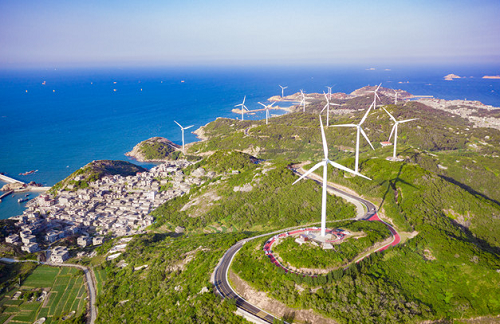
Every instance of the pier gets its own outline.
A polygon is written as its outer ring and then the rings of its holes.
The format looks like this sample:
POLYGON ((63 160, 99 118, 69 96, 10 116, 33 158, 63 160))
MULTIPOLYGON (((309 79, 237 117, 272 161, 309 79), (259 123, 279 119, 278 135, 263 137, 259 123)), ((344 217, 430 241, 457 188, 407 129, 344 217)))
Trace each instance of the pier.
POLYGON ((5 197, 13 193, 14 191, 15 190, 11 190, 5 193, 0 196, 0 201, 5 197))
POLYGON ((26 184, 22 181, 14 179, 2 174, 0 174, 0 181, 2 181, 8 183, 14 183, 18 182, 24 184, 26 184))
POLYGON ((37 192, 44 192, 50 189, 52 187, 44 187, 30 186, 25 183, 25 182, 11 178, 5 175, 1 174, 0 175, 0 181, 2 181, 10 184, 13 183, 20 183, 26 186, 24 188, 7 192, 0 197, 0 199, 1 199, 9 195, 14 192, 24 192, 28 191, 37 192))

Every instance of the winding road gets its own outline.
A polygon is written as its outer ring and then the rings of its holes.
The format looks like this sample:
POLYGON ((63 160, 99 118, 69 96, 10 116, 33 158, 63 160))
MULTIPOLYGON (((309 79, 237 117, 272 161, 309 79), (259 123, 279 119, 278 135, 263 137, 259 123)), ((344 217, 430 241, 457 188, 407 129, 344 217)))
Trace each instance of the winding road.
MULTIPOLYGON (((264 323, 273 323, 274 319, 279 319, 257 307, 249 303, 243 298, 236 293, 229 283, 228 278, 228 274, 229 268, 236 254, 246 242, 262 237, 280 233, 305 226, 305 224, 297 227, 289 228, 273 232, 260 235, 242 240, 233 245, 223 256, 219 264, 215 269, 213 274, 215 287, 218 293, 224 298, 228 298, 234 300, 237 307, 245 313, 249 314, 258 321, 264 323)), ((395 229, 389 224, 383 221, 378 218, 376 206, 367 200, 346 192, 340 189, 336 188, 329 184, 328 190, 348 200, 354 200, 359 202, 364 205, 366 209, 363 215, 358 213, 356 219, 363 220, 380 221, 387 225, 393 236, 393 240, 389 243, 372 252, 376 252, 384 250, 399 243, 400 239, 399 235, 395 229)), ((303 170, 292 169, 293 172, 300 176, 303 174, 303 170)), ((314 176, 308 178, 322 185, 319 179, 314 176)), ((370 254, 356 261, 358 262, 370 254)))

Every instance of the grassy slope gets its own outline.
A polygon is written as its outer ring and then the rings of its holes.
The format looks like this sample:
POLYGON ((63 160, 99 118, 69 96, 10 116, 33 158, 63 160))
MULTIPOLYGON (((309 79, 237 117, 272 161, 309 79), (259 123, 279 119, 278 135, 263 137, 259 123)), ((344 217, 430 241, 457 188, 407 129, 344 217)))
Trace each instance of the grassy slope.
MULTIPOLYGON (((392 148, 381 148, 376 142, 387 139, 391 126, 383 110, 377 110, 368 119, 365 128, 377 149, 373 152, 363 143, 361 171, 374 179, 371 183, 358 178, 345 178, 342 172, 330 171, 331 180, 347 186, 380 203, 385 215, 391 218, 399 230, 415 230, 420 233, 405 244, 368 258, 346 272, 335 272, 317 279, 290 278, 278 272, 263 254, 259 242, 246 245, 235 262, 235 269, 258 289, 269 291, 269 295, 295 307, 311 308, 345 322, 412 322, 424 319, 472 317, 500 313, 499 275, 495 270, 500 269, 498 221, 498 168, 492 156, 498 153, 498 131, 474 129, 464 120, 414 104, 408 104, 405 108, 389 106, 397 119, 418 116, 420 128, 407 125, 399 129, 398 148, 407 158, 406 163, 390 163, 383 158, 392 153, 392 148), (308 287, 323 285, 322 289, 298 291, 296 283, 308 287), (473 181, 481 173, 490 179, 482 181, 473 181), (471 167, 482 163, 485 168, 471 167), (438 164, 448 167, 442 170, 438 164)), ((157 210, 157 224, 185 225, 190 231, 234 225, 239 229, 255 229, 284 227, 317 218, 320 195, 316 184, 307 181, 292 187, 288 185, 297 178, 279 162, 270 170, 270 166, 245 164, 237 175, 229 175, 227 179, 216 178, 208 184, 192 190, 189 196, 177 198, 157 210), (179 211, 187 202, 209 196, 208 204, 201 203, 179 211), (233 187, 251 184, 253 188, 250 192, 234 192, 233 187), (292 207, 284 209, 283 199, 290 199, 292 207), (306 209, 306 213, 300 216, 295 212, 306 209), (213 193, 222 198, 215 201, 213 193)), ((146 275, 115 267, 113 262, 108 264, 108 278, 100 306, 104 311, 102 319, 151 319, 156 315, 159 322, 166 321, 164 316, 148 308, 163 302, 161 308, 167 315, 178 306, 173 305, 177 300, 191 320, 202 318, 197 294, 194 300, 186 298, 208 281, 206 277, 213 269, 213 264, 202 269, 177 272, 177 276, 155 264, 172 265, 182 258, 183 244, 205 245, 205 241, 232 234, 210 234, 206 236, 173 239, 160 236, 139 238, 132 251, 122 256, 129 262, 154 264, 156 270, 150 269, 146 275), (119 312, 113 313, 112 308, 120 299, 138 298, 137 289, 149 305, 140 300, 131 307, 121 307, 119 312), (189 286, 190 293, 168 291, 179 282, 189 286), (145 312, 133 313, 144 306, 145 312)), ((319 158, 322 154, 316 115, 298 113, 271 119, 269 127, 261 121, 239 121, 219 119, 204 128, 209 141, 193 144, 191 151, 213 151, 220 147, 239 150, 252 149, 260 158, 297 161, 319 158), (243 130, 249 128, 249 136, 244 136, 243 130)), ((341 150, 354 145, 353 136, 347 131, 331 128, 327 132, 327 140, 330 145, 330 157, 352 168, 354 160, 352 154, 341 150)), ((204 252, 201 260, 216 258, 231 244, 226 242, 219 247, 204 252)), ((235 167, 218 163, 223 158, 202 161, 206 169, 219 166, 221 172, 235 167)), ((333 124, 360 120, 361 113, 352 118, 334 117, 333 124)), ((220 310, 210 305, 211 314, 220 310)), ((213 305, 210 297, 205 303, 213 305)), ((217 323, 220 315, 213 315, 217 323)))

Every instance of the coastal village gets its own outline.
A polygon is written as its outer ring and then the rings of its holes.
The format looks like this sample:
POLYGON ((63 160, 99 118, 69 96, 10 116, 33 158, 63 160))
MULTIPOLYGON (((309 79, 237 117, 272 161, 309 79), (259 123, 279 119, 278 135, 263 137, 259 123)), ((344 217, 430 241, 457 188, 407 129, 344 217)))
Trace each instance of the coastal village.
MULTIPOLYGON (((70 257, 67 247, 62 246, 50 247, 53 243, 70 236, 77 237, 77 245, 83 247, 102 244, 105 236, 115 237, 132 235, 142 233, 146 227, 152 224, 155 219, 149 214, 160 205, 173 198, 189 192, 191 185, 199 185, 203 183, 205 178, 215 177, 215 172, 206 172, 202 167, 192 171, 188 177, 181 170, 193 163, 184 160, 167 162, 154 167, 148 172, 142 172, 135 175, 125 177, 118 175, 104 177, 97 181, 89 183, 89 188, 73 190, 71 186, 57 195, 43 194, 27 203, 27 207, 23 214, 12 218, 16 223, 17 232, 6 237, 6 243, 20 246, 23 251, 30 253, 37 252, 48 246, 48 258, 51 262, 62 263, 70 257)), ((75 180, 80 180, 78 175, 75 180)), ((176 231, 182 231, 181 227, 176 231)))

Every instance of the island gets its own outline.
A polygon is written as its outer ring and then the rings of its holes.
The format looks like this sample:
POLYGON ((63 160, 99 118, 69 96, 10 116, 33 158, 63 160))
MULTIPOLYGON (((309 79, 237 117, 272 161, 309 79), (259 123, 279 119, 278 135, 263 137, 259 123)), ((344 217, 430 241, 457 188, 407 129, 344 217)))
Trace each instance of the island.
POLYGON ((449 74, 445 76, 444 79, 444 80, 451 81, 454 79, 458 79, 462 77, 459 76, 454 74, 449 74))

